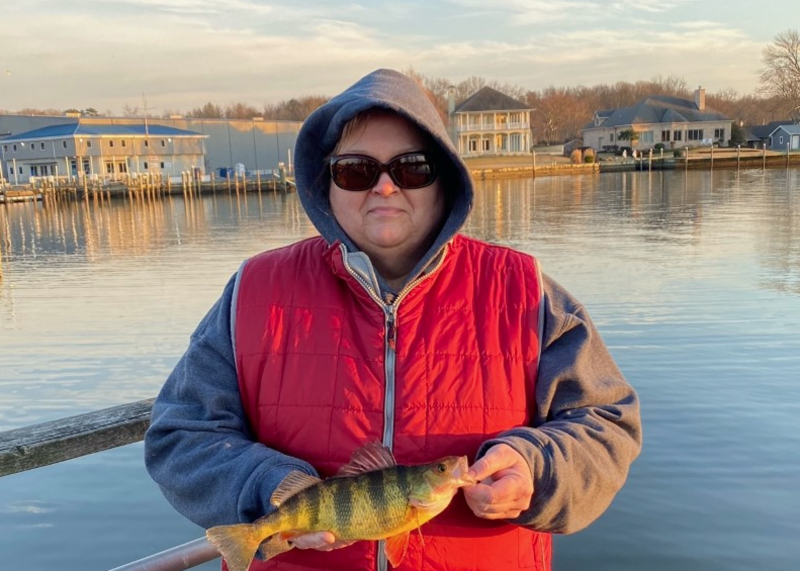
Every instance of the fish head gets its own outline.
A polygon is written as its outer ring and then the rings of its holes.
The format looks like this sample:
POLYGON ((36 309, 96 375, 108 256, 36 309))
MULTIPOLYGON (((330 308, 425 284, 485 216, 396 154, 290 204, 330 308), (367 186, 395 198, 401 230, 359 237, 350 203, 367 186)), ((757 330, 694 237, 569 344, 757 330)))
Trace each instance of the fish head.
POLYGON ((458 457, 454 456, 440 459, 434 462, 416 467, 417 481, 414 485, 409 498, 410 504, 418 509, 418 513, 423 515, 423 522, 440 513, 448 506, 460 487, 473 484, 474 480, 468 476, 468 461, 466 456, 458 457))
POLYGON ((466 456, 449 456, 441 459, 428 465, 425 476, 428 482, 434 490, 443 492, 450 491, 454 495, 458 488, 475 483, 473 479, 468 476, 468 460, 466 456))

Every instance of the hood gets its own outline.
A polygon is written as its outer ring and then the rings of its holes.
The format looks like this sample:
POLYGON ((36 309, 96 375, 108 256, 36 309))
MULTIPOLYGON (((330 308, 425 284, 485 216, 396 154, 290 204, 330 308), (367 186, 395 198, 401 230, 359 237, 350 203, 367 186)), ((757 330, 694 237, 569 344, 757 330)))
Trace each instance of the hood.
POLYGON ((371 108, 381 108, 393 111, 407 118, 428 134, 440 148, 442 160, 449 161, 451 165, 440 165, 441 171, 449 172, 444 191, 451 197, 448 203, 449 210, 443 228, 428 253, 412 272, 411 279, 427 264, 456 233, 465 222, 472 205, 474 191, 469 171, 459 156, 436 109, 416 82, 407 76, 392 70, 380 69, 369 74, 313 112, 305 121, 298 135, 295 147, 295 170, 297 190, 301 203, 315 227, 329 243, 341 240, 351 252, 358 250, 336 222, 332 214, 328 197, 330 180, 327 158, 333 151, 347 122, 360 113, 371 108))

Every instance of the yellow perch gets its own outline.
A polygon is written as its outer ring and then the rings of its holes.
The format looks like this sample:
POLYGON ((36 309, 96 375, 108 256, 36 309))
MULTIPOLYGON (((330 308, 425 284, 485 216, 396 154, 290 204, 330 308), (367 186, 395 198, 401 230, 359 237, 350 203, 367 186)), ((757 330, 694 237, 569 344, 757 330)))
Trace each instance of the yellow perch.
POLYGON ((208 539, 218 550, 226 562, 230 571, 246 571, 259 549, 265 560, 291 549, 290 539, 303 534, 329 530, 338 540, 349 541, 386 539, 385 550, 389 562, 396 568, 405 556, 410 532, 439 514, 447 507, 459 488, 474 483, 466 476, 468 468, 466 456, 444 458, 433 463, 411 466, 398 466, 390 451, 380 443, 370 443, 358 450, 336 476, 323 480, 296 471, 289 474, 275 491, 270 501, 277 509, 252 523, 212 527, 206 533, 208 539))

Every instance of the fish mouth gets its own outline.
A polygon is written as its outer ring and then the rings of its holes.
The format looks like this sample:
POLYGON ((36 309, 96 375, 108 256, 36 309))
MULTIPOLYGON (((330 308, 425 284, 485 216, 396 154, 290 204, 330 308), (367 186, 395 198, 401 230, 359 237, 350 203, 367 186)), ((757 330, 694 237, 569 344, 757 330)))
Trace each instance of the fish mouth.
POLYGON ((453 470, 453 475, 458 485, 463 486, 472 485, 476 483, 475 479, 467 475, 469 469, 467 456, 461 456, 456 459, 455 466, 453 470))

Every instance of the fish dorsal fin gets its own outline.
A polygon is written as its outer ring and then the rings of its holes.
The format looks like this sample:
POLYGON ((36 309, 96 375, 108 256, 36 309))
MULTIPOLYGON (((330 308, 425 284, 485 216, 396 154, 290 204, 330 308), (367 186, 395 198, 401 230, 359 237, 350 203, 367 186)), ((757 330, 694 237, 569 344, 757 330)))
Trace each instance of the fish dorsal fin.
POLYGON ((320 482, 320 479, 297 470, 293 470, 284 478, 275 490, 271 497, 270 502, 273 506, 278 507, 289 498, 301 491, 320 482))
POLYGON ((393 467, 397 465, 396 461, 391 451, 386 446, 381 443, 376 441, 367 444, 356 450, 352 455, 350 461, 339 469, 337 476, 351 476, 361 474, 367 472, 393 467))

